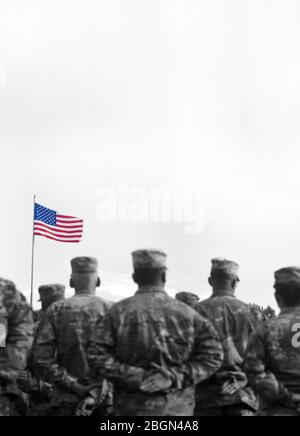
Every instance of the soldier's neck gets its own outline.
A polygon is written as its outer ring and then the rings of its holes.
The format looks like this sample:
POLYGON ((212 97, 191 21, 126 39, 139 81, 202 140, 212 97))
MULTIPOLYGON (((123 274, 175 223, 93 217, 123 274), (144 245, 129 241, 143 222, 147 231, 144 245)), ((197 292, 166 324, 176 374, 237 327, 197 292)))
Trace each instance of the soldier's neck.
POLYGON ((165 292, 165 286, 161 284, 162 285, 155 284, 157 285, 151 284, 153 285, 139 285, 138 292, 138 293, 153 292, 165 292))
POLYGON ((235 296, 235 291, 232 289, 220 288, 222 289, 213 289, 213 296, 235 296))
POLYGON ((297 306, 286 306, 282 307, 281 305, 280 309, 280 313, 283 314, 299 311, 300 309, 300 305, 295 305, 297 306))
POLYGON ((75 289, 75 295, 95 295, 96 293, 96 289, 92 288, 87 288, 85 289, 75 289))

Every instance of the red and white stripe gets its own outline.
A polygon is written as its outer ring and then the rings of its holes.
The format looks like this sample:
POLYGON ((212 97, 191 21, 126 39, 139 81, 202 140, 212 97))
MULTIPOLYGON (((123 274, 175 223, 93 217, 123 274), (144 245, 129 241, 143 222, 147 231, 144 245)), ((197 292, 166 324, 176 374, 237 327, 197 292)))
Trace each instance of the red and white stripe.
POLYGON ((34 225, 34 235, 39 236, 45 237, 52 240, 60 242, 73 243, 78 243, 81 241, 83 233, 83 220, 78 218, 64 215, 56 214, 56 226, 52 226, 40 221, 35 220, 34 225))

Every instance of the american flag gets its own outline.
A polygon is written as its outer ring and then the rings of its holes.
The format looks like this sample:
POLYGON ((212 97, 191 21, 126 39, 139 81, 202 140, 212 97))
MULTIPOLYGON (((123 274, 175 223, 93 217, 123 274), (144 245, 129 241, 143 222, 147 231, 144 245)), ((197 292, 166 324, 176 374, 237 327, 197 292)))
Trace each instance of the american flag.
POLYGON ((83 220, 75 217, 62 215, 55 211, 47 208, 39 204, 35 203, 34 216, 34 236, 41 236, 55 241, 69 243, 78 243, 81 241, 83 233, 83 220))

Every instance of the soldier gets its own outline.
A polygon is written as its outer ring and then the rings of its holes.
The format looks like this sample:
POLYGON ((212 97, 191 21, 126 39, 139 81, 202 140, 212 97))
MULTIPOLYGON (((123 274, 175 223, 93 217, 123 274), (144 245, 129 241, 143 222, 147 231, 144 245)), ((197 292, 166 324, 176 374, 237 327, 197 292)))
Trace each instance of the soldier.
POLYGON ((254 389, 265 403, 265 411, 261 413, 270 416, 300 416, 300 290, 300 267, 291 267, 279 270, 275 274, 275 296, 281 312, 278 318, 267 321, 258 328, 251 338, 246 356, 245 369, 250 382, 254 389))
POLYGON ((198 296, 195 294, 188 292, 181 292, 177 294, 175 298, 179 301, 180 301, 188 305, 194 309, 195 309, 200 300, 198 296))
POLYGON ((104 320, 97 324, 88 353, 90 365, 100 377, 105 377, 114 383, 115 395, 114 411, 117 416, 193 416, 195 402, 195 385, 210 377, 222 364, 223 354, 219 338, 211 324, 200 316, 187 305, 169 297, 165 291, 166 273, 166 255, 158 250, 141 250, 133 253, 134 273, 133 278, 139 288, 135 296, 114 305, 104 320))
MULTIPOLYGON (((48 383, 45 382, 34 376, 34 372, 33 357, 31 352, 28 361, 27 369, 21 373, 18 379, 18 386, 21 391, 27 395, 29 404, 27 414, 29 416, 46 416, 50 411, 50 402, 52 394, 52 386, 48 383)), ((38 313, 37 320, 34 326, 34 337, 37 337, 38 328, 47 309, 55 302, 65 299, 65 286, 60 284, 51 284, 47 285, 39 286, 40 303, 41 301, 42 308, 38 313)))
POLYGON ((27 356, 32 344, 33 332, 33 323, 31 311, 23 295, 17 291, 15 285, 11 282, 1 278, 0 281, 0 416, 15 416, 14 404, 19 401, 19 393, 16 382, 20 371, 23 370, 26 365, 27 356))
POLYGON ((211 274, 209 282, 213 289, 213 294, 211 298, 200 303, 197 308, 198 313, 212 322, 222 340, 225 356, 223 365, 218 372, 205 383, 198 386, 196 394, 196 416, 251 416, 257 412, 258 404, 252 389, 248 385, 247 378, 243 370, 244 358, 250 335, 254 329, 257 321, 262 319, 257 313, 254 317, 253 312, 248 305, 236 299, 235 294, 236 288, 239 282, 238 273, 239 266, 234 262, 223 259, 213 259, 211 274))
POLYGON ((43 316, 43 315, 52 304, 58 301, 64 300, 65 298, 65 293, 66 287, 63 285, 56 283, 54 284, 44 285, 40 286, 38 290, 40 297, 39 302, 41 302, 41 310, 38 317, 40 321, 43 316))
POLYGON ((46 313, 40 325, 33 352, 35 368, 40 377, 45 381, 54 386, 54 390, 52 402, 52 414, 56 416, 71 416, 78 413, 78 409, 91 408, 97 401, 103 386, 102 380, 97 382, 97 386, 91 377, 90 370, 87 360, 87 346, 96 324, 107 313, 108 305, 95 295, 96 289, 100 284, 100 279, 98 273, 98 263, 96 259, 87 257, 73 259, 71 263, 72 271, 70 286, 75 289, 75 296, 69 299, 52 304, 46 313))

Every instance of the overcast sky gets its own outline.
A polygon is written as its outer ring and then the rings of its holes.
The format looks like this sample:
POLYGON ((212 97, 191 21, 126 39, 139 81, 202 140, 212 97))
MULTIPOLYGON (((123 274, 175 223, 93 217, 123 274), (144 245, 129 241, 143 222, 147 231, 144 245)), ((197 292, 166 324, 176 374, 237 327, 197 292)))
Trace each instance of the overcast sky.
POLYGON ((1 153, 0 194, 2 209, 0 217, 0 255, 1 275, 13 279, 26 294, 30 286, 30 272, 32 225, 32 197, 35 192, 40 203, 56 210, 85 219, 85 235, 82 244, 68 246, 37 238, 35 285, 55 281, 67 283, 70 272, 69 260, 76 255, 93 255, 99 258, 105 292, 117 297, 132 294, 135 289, 130 280, 131 266, 130 251, 145 246, 159 246, 169 254, 169 287, 173 290, 192 290, 205 297, 210 291, 207 281, 212 256, 223 256, 239 261, 241 283, 238 296, 246 301, 273 305, 273 272, 281 266, 300 265, 299 139, 300 79, 300 0, 44 0, 0 0, 0 141, 1 153), (121 182, 147 189, 193 186, 203 197, 204 228, 199 234, 187 234, 185 224, 163 224, 101 223, 97 214, 100 190, 105 186, 115 189, 121 182))

